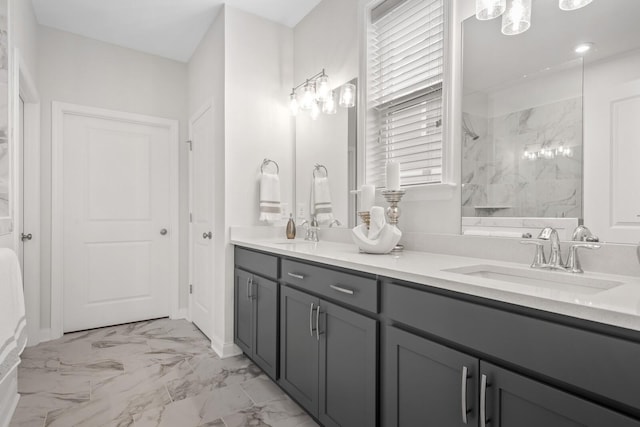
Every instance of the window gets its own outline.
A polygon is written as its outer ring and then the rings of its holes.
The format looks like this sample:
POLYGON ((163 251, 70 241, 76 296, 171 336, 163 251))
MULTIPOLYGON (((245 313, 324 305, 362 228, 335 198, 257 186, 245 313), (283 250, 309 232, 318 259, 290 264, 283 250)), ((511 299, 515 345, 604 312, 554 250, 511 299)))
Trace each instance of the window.
POLYGON ((444 0, 385 0, 369 10, 369 21, 367 37, 367 98, 366 181, 382 188, 385 184, 385 166, 387 161, 392 159, 400 163, 402 187, 442 182, 443 150, 443 84, 445 41, 445 15, 444 0))

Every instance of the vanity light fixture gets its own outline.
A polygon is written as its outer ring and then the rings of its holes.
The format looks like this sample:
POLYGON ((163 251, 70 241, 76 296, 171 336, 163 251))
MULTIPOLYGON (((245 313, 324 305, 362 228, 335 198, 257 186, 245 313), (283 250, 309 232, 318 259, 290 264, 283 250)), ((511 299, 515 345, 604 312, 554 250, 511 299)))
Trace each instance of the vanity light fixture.
MULTIPOLYGON (((504 35, 515 35, 523 33, 531 27, 531 7, 532 0, 476 0, 476 13, 475 15, 478 20, 487 20, 496 18, 502 15, 502 21, 501 30, 504 35)), ((566 11, 570 11, 578 9, 590 4, 593 0, 559 0, 559 8, 566 11)))
POLYGON ((594 0, 559 0, 559 7, 561 10, 570 11, 578 9, 583 7, 591 3, 594 0))
POLYGON ((538 145, 532 148, 528 146, 524 148, 522 159, 533 161, 540 159, 551 160, 560 157, 564 157, 569 158, 573 157, 574 153, 573 149, 570 147, 565 147, 563 143, 553 143, 544 147, 538 145))
POLYGON ((327 114, 335 114, 337 111, 337 104, 345 108, 355 107, 356 90, 356 86, 350 83, 346 83, 341 87, 339 101, 336 97, 336 92, 331 89, 329 78, 324 69, 322 71, 307 79, 302 83, 293 88, 289 98, 289 106, 292 116, 296 116, 300 109, 308 110, 311 118, 314 120, 318 118, 321 112, 327 114))

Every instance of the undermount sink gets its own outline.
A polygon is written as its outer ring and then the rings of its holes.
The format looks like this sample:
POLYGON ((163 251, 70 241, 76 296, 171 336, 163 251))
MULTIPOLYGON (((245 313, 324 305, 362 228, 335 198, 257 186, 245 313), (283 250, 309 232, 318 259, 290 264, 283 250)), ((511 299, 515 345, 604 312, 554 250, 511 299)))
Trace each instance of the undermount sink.
POLYGON ((621 282, 591 278, 560 271, 549 271, 529 269, 523 269, 486 265, 475 265, 471 266, 444 270, 443 271, 511 283, 519 285, 534 286, 540 288, 545 288, 579 294, 595 294, 612 289, 622 284, 621 282))

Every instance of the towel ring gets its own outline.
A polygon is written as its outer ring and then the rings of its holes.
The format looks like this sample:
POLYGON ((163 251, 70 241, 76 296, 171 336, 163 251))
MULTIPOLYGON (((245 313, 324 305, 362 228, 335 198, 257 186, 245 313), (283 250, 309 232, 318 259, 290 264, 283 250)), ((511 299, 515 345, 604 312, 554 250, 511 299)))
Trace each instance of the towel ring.
POLYGON ((323 165, 319 164, 316 164, 312 173, 313 177, 316 178, 316 172, 321 170, 322 168, 324 171, 324 176, 327 177, 328 177, 328 172, 327 168, 323 165))
POLYGON ((260 170, 261 168, 261 173, 264 174, 264 168, 271 163, 275 165, 276 169, 276 174, 279 174, 279 167, 278 163, 273 160, 265 158, 263 161, 260 170))

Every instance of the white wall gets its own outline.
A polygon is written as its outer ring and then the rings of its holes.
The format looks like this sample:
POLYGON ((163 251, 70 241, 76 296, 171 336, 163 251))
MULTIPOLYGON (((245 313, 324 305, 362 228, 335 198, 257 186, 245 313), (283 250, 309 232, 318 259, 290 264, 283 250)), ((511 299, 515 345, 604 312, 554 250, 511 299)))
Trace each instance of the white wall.
MULTIPOLYGON (((294 133, 293 122, 288 109, 288 96, 293 80, 293 33, 291 29, 245 12, 225 6, 225 205, 227 226, 238 226, 259 225, 259 180, 261 163, 264 158, 270 158, 278 162, 280 170, 282 201, 291 204, 293 195, 293 155, 294 133)), ((224 304, 224 332, 225 344, 233 343, 233 265, 232 246, 228 244, 226 262, 226 286, 224 304)))
MULTIPOLYGON (((51 267, 50 263, 51 237, 51 101, 57 101, 155 116, 180 120, 180 141, 185 141, 187 136, 187 68, 186 64, 119 47, 46 27, 41 27, 39 33, 39 66, 41 71, 37 80, 42 102, 41 192, 42 226, 42 269, 41 316, 43 329, 49 326, 50 313, 51 267)), ((180 279, 181 290, 180 307, 187 307, 188 260, 188 207, 187 144, 180 144, 180 279)))

